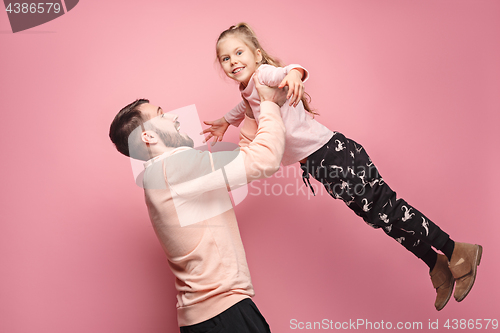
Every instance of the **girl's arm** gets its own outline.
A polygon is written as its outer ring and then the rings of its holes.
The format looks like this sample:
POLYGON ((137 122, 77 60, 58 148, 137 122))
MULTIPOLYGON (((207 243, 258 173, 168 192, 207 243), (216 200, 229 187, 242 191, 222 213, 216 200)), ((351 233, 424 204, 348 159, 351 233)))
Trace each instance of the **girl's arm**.
POLYGON ((208 134, 203 142, 204 143, 208 141, 214 136, 214 140, 213 140, 211 145, 213 146, 218 141, 222 141, 225 132, 229 126, 229 124, 225 119, 223 116, 222 118, 212 121, 203 121, 205 125, 210 125, 210 127, 204 130, 200 133, 200 135, 208 133, 208 134))
POLYGON ((268 65, 263 65, 259 67, 259 81, 263 84, 273 87, 277 87, 281 88, 288 86, 289 92, 288 90, 287 99, 290 99, 290 106, 297 106, 304 94, 304 82, 308 79, 309 75, 306 69, 301 66, 296 64, 292 64, 285 67, 276 67, 268 65))
POLYGON ((237 105, 237 106, 227 113, 221 118, 213 121, 204 121, 204 124, 211 126, 203 131, 199 134, 202 135, 208 133, 208 134, 205 138, 204 142, 209 141, 212 137, 214 138, 211 144, 212 146, 219 142, 223 140, 223 136, 230 124, 237 127, 245 117, 246 109, 246 104, 244 100, 237 105))
POLYGON ((243 120, 244 120, 247 106, 246 105, 245 100, 242 100, 241 102, 236 105, 233 109, 225 114, 224 117, 228 123, 236 127, 238 127, 243 120))

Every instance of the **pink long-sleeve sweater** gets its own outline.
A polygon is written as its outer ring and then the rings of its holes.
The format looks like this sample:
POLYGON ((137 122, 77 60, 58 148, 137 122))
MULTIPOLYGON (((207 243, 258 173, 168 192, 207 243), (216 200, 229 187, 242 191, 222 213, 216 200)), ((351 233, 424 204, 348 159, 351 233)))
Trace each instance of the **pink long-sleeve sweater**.
MULTIPOLYGON (((314 119, 304 108, 302 101, 295 107, 289 105, 289 100, 281 108, 281 115, 286 128, 286 142, 285 151, 282 160, 283 165, 289 165, 297 162, 307 157, 327 143, 333 135, 332 131, 314 119)), ((293 64, 285 67, 276 67, 269 65, 261 65, 258 69, 259 80, 261 84, 273 87, 277 87, 292 68, 300 68, 304 70, 305 75, 303 79, 304 82, 309 78, 309 72, 299 65, 293 64)), ((240 85, 240 89, 242 97, 247 100, 253 112, 257 125, 260 121, 260 98, 255 88, 255 84, 252 77, 246 87, 240 85)), ((238 126, 245 117, 246 111, 246 104, 243 99, 236 107, 223 116, 231 125, 238 126)))
POLYGON ((169 265, 176 278, 178 322, 179 326, 192 325, 214 317, 241 300, 253 296, 254 292, 234 211, 228 196, 228 187, 235 188, 253 180, 267 177, 278 170, 284 150, 285 140, 285 130, 278 105, 270 102, 262 102, 260 112, 260 120, 256 136, 252 142, 238 151, 213 153, 182 147, 154 158, 145 164, 144 183, 145 197, 151 221, 168 259, 169 265))

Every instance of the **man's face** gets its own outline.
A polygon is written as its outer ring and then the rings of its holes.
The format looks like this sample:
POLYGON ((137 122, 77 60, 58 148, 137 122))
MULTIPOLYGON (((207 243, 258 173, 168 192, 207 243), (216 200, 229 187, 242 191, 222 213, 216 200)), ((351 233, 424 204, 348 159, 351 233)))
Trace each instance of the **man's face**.
POLYGON ((150 124, 154 126, 154 130, 166 146, 175 148, 183 146, 194 147, 194 141, 185 133, 180 133, 180 124, 177 120, 178 116, 170 113, 164 113, 161 107, 157 107, 148 103, 140 105, 138 108, 142 114, 144 118, 149 120, 150 124))

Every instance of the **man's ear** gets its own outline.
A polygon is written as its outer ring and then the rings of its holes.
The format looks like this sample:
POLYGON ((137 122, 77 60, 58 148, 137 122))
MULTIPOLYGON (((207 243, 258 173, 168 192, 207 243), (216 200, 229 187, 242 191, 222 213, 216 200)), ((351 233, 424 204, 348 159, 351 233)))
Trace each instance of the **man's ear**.
POLYGON ((146 143, 149 144, 154 144, 158 143, 158 136, 156 132, 149 130, 148 130, 141 133, 141 140, 146 143))

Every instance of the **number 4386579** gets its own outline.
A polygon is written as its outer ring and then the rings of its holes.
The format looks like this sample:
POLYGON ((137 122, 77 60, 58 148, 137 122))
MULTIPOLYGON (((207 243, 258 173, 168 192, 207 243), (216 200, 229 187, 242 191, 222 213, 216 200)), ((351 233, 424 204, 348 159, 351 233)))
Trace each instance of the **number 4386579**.
POLYGON ((470 320, 463 319, 457 320, 459 319, 451 319, 453 320, 448 319, 443 326, 448 329, 487 329, 489 328, 498 329, 498 319, 468 319, 470 320))
POLYGON ((47 13, 58 13, 61 11, 61 7, 59 3, 10 3, 6 8, 6 12, 17 14, 21 13, 25 14, 29 13, 33 14, 38 13, 38 14, 47 13))

